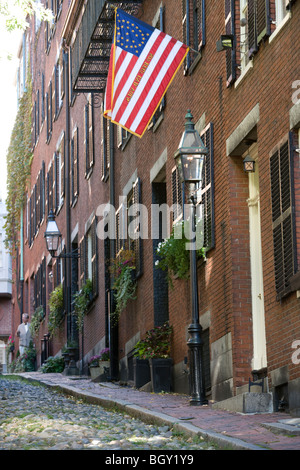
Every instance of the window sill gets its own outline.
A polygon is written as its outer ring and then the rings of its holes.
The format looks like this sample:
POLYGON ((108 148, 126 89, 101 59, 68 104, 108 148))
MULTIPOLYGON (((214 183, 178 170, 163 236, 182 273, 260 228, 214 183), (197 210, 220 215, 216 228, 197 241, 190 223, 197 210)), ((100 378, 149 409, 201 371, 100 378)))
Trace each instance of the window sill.
POLYGON ((192 75, 192 74, 196 68, 202 57, 202 54, 200 50, 198 54, 189 67, 190 68, 186 68, 184 72, 185 75, 192 75))
POLYGON ((281 22, 279 23, 278 28, 277 26, 274 32, 273 32, 269 38, 269 44, 274 40, 279 33, 289 21, 290 20, 292 16, 291 12, 288 12, 281 22))
POLYGON ((242 82, 245 77, 253 67, 253 59, 249 61, 249 62, 242 72, 240 76, 236 81, 234 85, 234 88, 237 88, 241 82, 242 82))

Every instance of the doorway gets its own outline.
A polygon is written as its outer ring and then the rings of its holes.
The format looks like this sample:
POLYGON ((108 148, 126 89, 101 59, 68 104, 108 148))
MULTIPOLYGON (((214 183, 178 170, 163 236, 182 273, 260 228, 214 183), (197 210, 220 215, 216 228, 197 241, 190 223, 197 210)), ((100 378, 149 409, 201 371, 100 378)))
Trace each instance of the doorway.
MULTIPOLYGON (((252 313, 253 341, 253 347, 252 370, 260 370, 267 367, 266 341, 265 326, 264 296, 263 279, 262 255, 261 232, 260 207, 259 178, 259 168, 256 160, 255 169, 255 173, 248 173, 249 193, 248 203, 249 215, 250 247, 251 283, 252 313)), ((255 158, 257 155, 251 155, 255 158)))

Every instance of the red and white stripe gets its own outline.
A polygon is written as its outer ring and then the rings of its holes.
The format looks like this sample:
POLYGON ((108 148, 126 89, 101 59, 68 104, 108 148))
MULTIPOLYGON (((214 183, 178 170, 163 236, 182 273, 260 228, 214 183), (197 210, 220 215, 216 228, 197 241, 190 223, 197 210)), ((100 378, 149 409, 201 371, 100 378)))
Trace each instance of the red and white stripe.
POLYGON ((107 86, 105 100, 105 113, 114 122, 120 125, 138 136, 142 136, 163 97, 177 70, 188 52, 188 47, 170 36, 156 29, 155 28, 140 56, 138 57, 116 46, 112 46, 112 52, 110 68, 107 82, 107 86), (137 86, 132 85, 147 60, 149 54, 153 55, 147 67, 141 77, 137 86), (127 99, 128 93, 133 86, 134 91, 129 101, 127 99))

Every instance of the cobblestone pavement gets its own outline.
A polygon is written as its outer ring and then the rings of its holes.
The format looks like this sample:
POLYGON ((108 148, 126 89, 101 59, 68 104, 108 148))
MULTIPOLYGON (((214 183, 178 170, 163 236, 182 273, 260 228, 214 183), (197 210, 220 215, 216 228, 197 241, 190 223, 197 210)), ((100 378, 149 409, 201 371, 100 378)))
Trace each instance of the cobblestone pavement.
POLYGON ((129 386, 121 386, 116 382, 94 383, 89 377, 79 376, 67 376, 63 374, 53 373, 44 374, 39 371, 17 374, 23 377, 46 385, 51 388, 58 388, 68 394, 99 404, 105 408, 114 407, 149 424, 168 425, 170 429, 174 429, 194 437, 203 437, 205 441, 217 443, 218 448, 256 450, 262 449, 277 450, 300 450, 300 418, 293 418, 290 414, 281 412, 246 414, 218 409, 213 409, 211 402, 208 406, 200 407, 190 406, 188 396, 174 393, 158 394, 141 391, 129 386))
POLYGON ((157 426, 147 424, 124 413, 107 410, 98 405, 88 404, 83 401, 66 395, 54 390, 19 379, 0 377, 0 450, 130 450, 156 450, 163 451, 164 449, 180 451, 187 450, 213 450, 217 447, 204 442, 200 437, 194 438, 184 438, 179 433, 175 433, 166 425, 157 426))

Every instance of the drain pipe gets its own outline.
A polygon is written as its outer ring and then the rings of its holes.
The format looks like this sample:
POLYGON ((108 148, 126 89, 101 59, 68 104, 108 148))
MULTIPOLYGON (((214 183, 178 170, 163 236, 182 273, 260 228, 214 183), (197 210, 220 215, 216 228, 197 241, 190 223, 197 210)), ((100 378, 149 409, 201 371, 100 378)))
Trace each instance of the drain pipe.
MULTIPOLYGON (((110 376, 111 380, 118 380, 119 376, 119 350, 118 325, 118 321, 114 325, 110 320, 110 314, 109 317, 109 331, 110 353, 111 357, 110 366, 110 376)), ((110 130, 109 134, 110 144, 110 154, 109 181, 110 185, 109 189, 110 195, 110 202, 111 206, 115 207, 115 192, 114 169, 114 126, 110 123, 110 130)), ((109 310, 111 314, 114 312, 116 306, 112 288, 113 283, 113 279, 111 279, 111 283, 110 290, 111 293, 110 298, 110 306, 109 310)), ((114 237, 110 237, 110 257, 112 260, 115 256, 115 241, 114 237)))
POLYGON ((24 254, 23 233, 23 206, 21 207, 20 222, 20 275, 19 279, 20 283, 20 301, 19 305, 20 309, 20 323, 22 323, 23 307, 23 300, 24 294, 23 296, 24 288, 24 274, 23 276, 24 266, 23 264, 24 260, 24 254))

